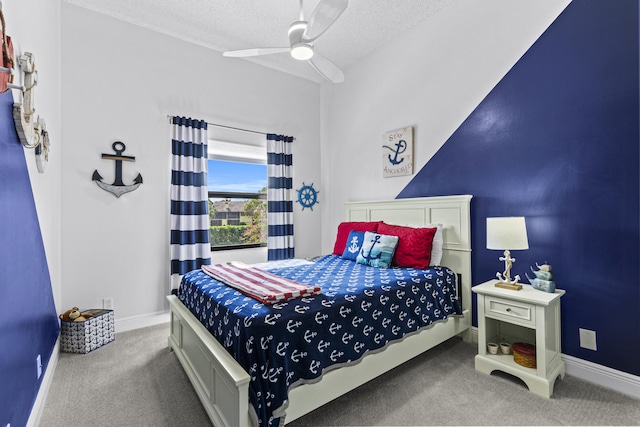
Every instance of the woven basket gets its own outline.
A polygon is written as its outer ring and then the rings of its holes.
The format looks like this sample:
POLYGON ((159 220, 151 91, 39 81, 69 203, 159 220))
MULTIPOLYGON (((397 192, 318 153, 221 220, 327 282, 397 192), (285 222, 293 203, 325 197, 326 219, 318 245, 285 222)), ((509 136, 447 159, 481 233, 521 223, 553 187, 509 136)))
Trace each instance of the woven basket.
POLYGON ((530 343, 519 342, 512 345, 514 361, 518 364, 525 367, 530 368, 536 368, 536 347, 530 343))

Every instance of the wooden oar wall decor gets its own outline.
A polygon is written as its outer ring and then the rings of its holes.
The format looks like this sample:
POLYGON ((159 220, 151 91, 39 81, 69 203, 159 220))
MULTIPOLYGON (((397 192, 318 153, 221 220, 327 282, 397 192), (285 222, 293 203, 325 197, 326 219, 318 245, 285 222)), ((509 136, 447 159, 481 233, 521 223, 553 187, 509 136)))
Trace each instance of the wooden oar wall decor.
POLYGON ((16 130, 22 145, 27 148, 34 148, 37 168, 40 173, 44 172, 47 164, 50 146, 49 136, 44 118, 35 115, 34 96, 34 89, 38 82, 38 76, 33 53, 25 52, 18 57, 17 65, 19 74, 22 78, 22 85, 14 84, 16 62, 14 56, 13 44, 6 31, 6 22, 1 3, 0 1, 0 24, 2 28, 2 63, 0 67, 0 94, 15 88, 20 94, 21 102, 14 100, 13 114, 16 130))

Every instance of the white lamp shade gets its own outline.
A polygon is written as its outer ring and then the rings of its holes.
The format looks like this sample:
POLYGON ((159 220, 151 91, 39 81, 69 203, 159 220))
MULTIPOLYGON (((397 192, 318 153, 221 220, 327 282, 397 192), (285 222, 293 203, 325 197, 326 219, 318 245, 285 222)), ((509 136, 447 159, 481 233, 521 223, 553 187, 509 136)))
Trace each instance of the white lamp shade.
POLYGON ((524 250, 529 249, 526 227, 525 217, 498 217, 496 218, 487 218, 486 226, 487 232, 487 249, 502 250, 524 250))

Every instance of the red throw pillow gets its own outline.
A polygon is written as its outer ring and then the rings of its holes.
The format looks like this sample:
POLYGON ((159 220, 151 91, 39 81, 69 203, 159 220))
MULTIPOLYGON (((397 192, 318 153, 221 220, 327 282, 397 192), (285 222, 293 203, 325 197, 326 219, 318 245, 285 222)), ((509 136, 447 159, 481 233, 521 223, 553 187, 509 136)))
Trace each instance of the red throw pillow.
POLYGON ((393 264, 400 267, 409 267, 421 269, 427 268, 430 263, 432 243, 437 228, 418 228, 381 223, 378 227, 377 233, 381 234, 399 236, 399 241, 393 259, 393 264))
POLYGON ((351 230, 363 232, 369 231, 372 232, 377 232, 378 225, 382 223, 382 221, 378 221, 376 222, 343 222, 339 224, 337 234, 336 240, 334 246, 333 254, 342 255, 345 249, 348 237, 351 230))

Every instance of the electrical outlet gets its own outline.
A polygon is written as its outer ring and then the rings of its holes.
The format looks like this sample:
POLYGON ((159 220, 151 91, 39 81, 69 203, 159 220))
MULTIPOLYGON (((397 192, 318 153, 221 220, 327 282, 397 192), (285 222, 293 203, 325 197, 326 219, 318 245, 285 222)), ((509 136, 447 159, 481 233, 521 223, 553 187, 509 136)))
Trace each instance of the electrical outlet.
POLYGON ((596 336, 596 331, 579 328, 580 347, 592 350, 597 351, 596 336))
POLYGON ((109 298, 103 298, 103 309, 107 309, 112 310, 113 308, 113 298, 109 298))
POLYGON ((42 363, 41 356, 39 353, 36 359, 37 377, 39 380, 42 374, 42 363))

